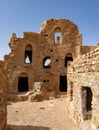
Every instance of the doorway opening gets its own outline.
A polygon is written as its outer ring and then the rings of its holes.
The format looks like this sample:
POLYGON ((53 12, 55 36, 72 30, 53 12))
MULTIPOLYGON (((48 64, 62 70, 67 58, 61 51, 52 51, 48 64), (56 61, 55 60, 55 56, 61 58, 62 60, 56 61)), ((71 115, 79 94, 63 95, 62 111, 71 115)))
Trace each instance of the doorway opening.
POLYGON ((59 88, 60 92, 67 92, 67 76, 60 76, 60 84, 59 88))
POLYGON ((92 101, 92 93, 90 88, 86 87, 86 107, 87 111, 91 111, 92 109, 91 105, 92 101))
POLYGON ((28 77, 26 76, 20 76, 18 79, 18 91, 21 92, 27 92, 29 87, 28 86, 28 77))
POLYGON ((66 57, 65 58, 65 67, 67 67, 68 61, 73 61, 73 58, 71 53, 67 53, 66 57))
POLYGON ((83 109, 82 107, 83 111, 84 119, 88 119, 86 118, 90 119, 92 115, 92 111, 91 113, 92 107, 92 93, 91 88, 87 87, 83 87, 82 90, 82 105, 83 109))

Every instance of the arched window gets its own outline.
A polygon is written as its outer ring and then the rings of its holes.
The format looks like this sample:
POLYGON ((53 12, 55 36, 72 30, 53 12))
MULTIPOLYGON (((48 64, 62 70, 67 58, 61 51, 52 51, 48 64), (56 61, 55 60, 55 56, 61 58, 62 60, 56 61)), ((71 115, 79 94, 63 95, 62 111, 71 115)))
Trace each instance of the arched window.
POLYGON ((51 66, 51 61, 50 57, 45 57, 43 60, 43 68, 50 68, 51 66))
POLYGON ((67 67, 68 61, 73 61, 73 58, 71 53, 67 53, 65 59, 65 67, 67 67))
POLYGON ((25 63, 28 63, 26 64, 32 63, 32 46, 31 45, 27 45, 25 49, 25 63))
POLYGON ((61 44, 62 43, 62 39, 61 30, 60 28, 56 28, 54 34, 54 43, 57 44, 61 44))
POLYGON ((26 73, 21 73, 18 78, 18 91, 21 92, 27 92, 29 87, 28 86, 28 77, 26 73))

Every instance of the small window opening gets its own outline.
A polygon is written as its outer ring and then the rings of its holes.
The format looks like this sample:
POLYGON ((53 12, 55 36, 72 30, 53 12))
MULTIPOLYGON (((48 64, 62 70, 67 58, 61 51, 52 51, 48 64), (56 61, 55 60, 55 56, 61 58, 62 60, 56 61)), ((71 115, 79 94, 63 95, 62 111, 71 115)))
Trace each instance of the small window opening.
POLYGON ((58 62, 58 59, 56 59, 56 62, 58 62))
POLYGON ((67 76, 60 76, 60 84, 59 88, 60 92, 67 92, 67 76))
POLYGON ((55 44, 60 44, 62 41, 61 37, 61 33, 59 32, 55 32, 54 36, 55 34, 55 44))
POLYGON ((45 83, 46 81, 47 80, 42 81, 45 83))
POLYGON ((51 61, 49 57, 46 57, 43 61, 43 67, 46 68, 50 68, 51 66, 51 61))
POLYGON ((49 82, 49 80, 46 81, 49 82))
POLYGON ((32 46, 31 45, 27 45, 25 51, 25 63, 30 64, 28 63, 32 63, 32 46))
POLYGON ((47 83, 49 82, 49 80, 45 80, 42 82, 47 83))
POLYGON ((48 35, 45 35, 46 40, 48 37, 48 35))
POLYGON ((68 61, 73 61, 73 59, 72 54, 68 53, 65 58, 65 67, 67 67, 68 61))
POLYGON ((54 43, 57 44, 61 44, 62 42, 62 38, 61 29, 60 28, 56 28, 54 34, 54 43))

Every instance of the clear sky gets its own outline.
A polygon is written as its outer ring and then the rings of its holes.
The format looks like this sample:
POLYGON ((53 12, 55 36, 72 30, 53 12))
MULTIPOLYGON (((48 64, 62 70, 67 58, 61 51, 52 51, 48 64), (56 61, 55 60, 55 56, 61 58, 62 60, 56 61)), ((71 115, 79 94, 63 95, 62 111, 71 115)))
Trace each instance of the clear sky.
POLYGON ((69 19, 77 25, 79 29, 79 31, 83 36, 83 45, 94 45, 99 42, 99 0, 0 0, 0 60, 1 58, 2 60, 4 55, 9 53, 10 52, 8 44, 10 39, 10 37, 13 32, 17 34, 17 37, 22 37, 23 33, 24 32, 28 32, 28 31, 32 32, 36 32, 39 33, 40 25, 41 27, 42 22, 48 19, 57 18, 64 18, 69 19))

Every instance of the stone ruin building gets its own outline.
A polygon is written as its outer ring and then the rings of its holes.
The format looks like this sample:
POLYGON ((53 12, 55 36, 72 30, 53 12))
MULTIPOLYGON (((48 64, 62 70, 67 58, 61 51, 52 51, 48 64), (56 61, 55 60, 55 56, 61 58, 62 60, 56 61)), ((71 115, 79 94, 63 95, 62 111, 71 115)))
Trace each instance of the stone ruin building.
MULTIPOLYGON (((24 32, 23 37, 19 39, 14 32, 12 35, 9 44, 11 51, 9 55, 5 55, 4 59, 6 71, 6 75, 7 79, 6 80, 7 100, 13 100, 17 101, 22 100, 28 100, 33 101, 38 100, 49 99, 53 97, 58 98, 64 95, 67 100, 67 106, 70 116, 74 123, 76 123, 82 130, 86 130, 85 125, 86 120, 90 119, 91 125, 92 130, 99 130, 99 43, 95 46, 82 46, 82 36, 79 32, 78 27, 74 23, 69 20, 65 19, 52 19, 45 21, 42 25, 40 29, 40 33, 28 32, 24 32)), ((5 123, 6 117, 4 114, 4 123, 0 122, 0 126, 5 123)), ((5 99, 4 96, 5 92, 4 91, 1 99, 5 99)), ((5 83, 0 87, 5 88, 5 83)), ((5 107, 5 100, 3 100, 4 104, 5 107)), ((4 78, 0 80, 2 80, 6 77, 4 75, 4 78)), ((1 130, 7 130, 5 129, 0 129, 1 130)), ((2 74, 1 72, 0 70, 0 74, 2 74)), ((5 110, 6 112, 6 107, 5 110)))
MULTIPOLYGON (((44 91, 43 96, 44 98, 48 99, 48 98, 53 96, 57 97, 58 96, 62 93, 66 94, 67 92, 67 62, 69 61, 73 61, 74 57, 75 59, 79 53, 79 47, 81 46, 82 38, 81 33, 80 35, 77 26, 70 21, 69 20, 61 19, 50 19, 52 20, 45 21, 42 25, 40 29, 40 33, 39 34, 31 32, 24 32, 23 37, 24 38, 17 38, 16 34, 12 34, 12 36, 9 45, 11 49, 11 53, 9 55, 5 56, 5 60, 7 65, 8 87, 8 98, 13 99, 13 100, 19 97, 16 95, 23 92, 29 92, 33 90, 33 89, 37 84, 41 86, 44 91)), ((23 97, 27 99, 30 94, 28 93, 27 97, 23 97)))
MULTIPOLYGON (((23 92, 28 92, 33 90, 33 89, 37 84, 42 88, 44 92, 42 95, 44 99, 48 99, 53 96, 56 97, 63 93, 66 94, 67 92, 67 62, 69 61, 73 61, 74 57, 75 59, 80 52, 79 48, 82 44, 82 37, 80 33, 79 32, 78 28, 75 24, 68 20, 62 19, 50 19, 52 20, 48 20, 43 23, 40 29, 40 33, 39 34, 31 32, 24 32, 23 37, 19 38, 15 35, 17 34, 12 34, 12 36, 9 45, 11 49, 11 53, 9 55, 5 56, 5 60, 7 65, 8 87, 8 98, 14 100, 19 97, 16 95, 23 92)), ((87 51, 91 47, 88 47, 87 51)))

